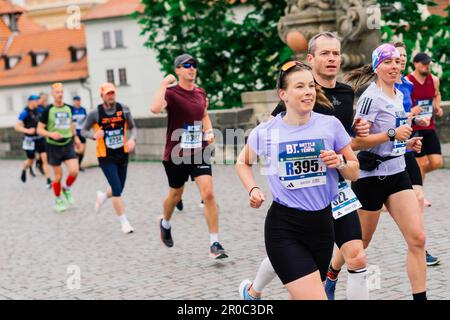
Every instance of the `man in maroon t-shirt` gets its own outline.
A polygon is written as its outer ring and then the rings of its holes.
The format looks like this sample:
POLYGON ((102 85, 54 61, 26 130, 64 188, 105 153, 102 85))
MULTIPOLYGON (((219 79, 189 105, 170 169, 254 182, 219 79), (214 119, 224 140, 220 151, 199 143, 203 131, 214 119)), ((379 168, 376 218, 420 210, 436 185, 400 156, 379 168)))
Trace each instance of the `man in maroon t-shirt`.
POLYGON ((213 189, 211 164, 204 151, 208 144, 213 139, 212 130, 212 125, 207 112, 208 102, 205 91, 195 85, 198 61, 189 54, 182 54, 176 58, 174 62, 175 72, 178 78, 178 84, 174 75, 170 74, 164 78, 152 101, 151 112, 159 114, 163 109, 167 109, 168 121, 165 149, 163 159, 163 164, 167 175, 170 188, 163 205, 163 217, 160 221, 161 240, 168 248, 173 246, 170 221, 175 207, 182 197, 185 182, 189 180, 189 177, 197 183, 204 205, 204 211, 210 235, 210 255, 216 259, 227 258, 225 251, 219 242, 218 235, 219 228, 218 223, 218 210, 213 189))
POLYGON ((414 70, 407 78, 415 85, 412 94, 412 98, 414 107, 410 110, 415 114, 418 114, 419 116, 430 120, 430 124, 426 127, 417 125, 413 126, 414 135, 423 137, 422 144, 422 151, 415 154, 418 163, 424 180, 425 174, 435 170, 441 168, 443 164, 443 160, 440 142, 435 129, 434 115, 441 117, 443 116, 443 111, 440 105, 441 101, 441 97, 439 89, 440 84, 439 79, 430 73, 430 64, 432 60, 426 53, 419 53, 413 58, 414 70))

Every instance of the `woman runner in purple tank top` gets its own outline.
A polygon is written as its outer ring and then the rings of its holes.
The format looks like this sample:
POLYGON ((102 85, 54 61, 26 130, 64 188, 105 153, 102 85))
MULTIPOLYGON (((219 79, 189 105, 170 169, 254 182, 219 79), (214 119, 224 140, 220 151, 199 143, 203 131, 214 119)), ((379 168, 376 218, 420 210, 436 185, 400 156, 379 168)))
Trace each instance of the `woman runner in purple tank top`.
POLYGON ((316 99, 325 105, 329 103, 321 91, 317 91, 311 69, 303 63, 291 60, 283 66, 280 72, 278 82, 278 94, 286 106, 286 111, 269 121, 261 124, 251 132, 246 145, 239 156, 236 168, 241 180, 249 195, 250 207, 259 208, 265 200, 265 196, 255 182, 251 167, 259 156, 265 159, 264 168, 272 194, 273 202, 267 214, 265 225, 265 244, 269 259, 278 276, 286 287, 292 299, 327 299, 322 283, 325 279, 333 251, 334 239, 333 219, 331 211, 331 202, 336 198, 338 191, 338 170, 344 178, 355 181, 358 177, 359 167, 356 157, 350 147, 351 140, 340 121, 333 117, 312 112, 316 99))

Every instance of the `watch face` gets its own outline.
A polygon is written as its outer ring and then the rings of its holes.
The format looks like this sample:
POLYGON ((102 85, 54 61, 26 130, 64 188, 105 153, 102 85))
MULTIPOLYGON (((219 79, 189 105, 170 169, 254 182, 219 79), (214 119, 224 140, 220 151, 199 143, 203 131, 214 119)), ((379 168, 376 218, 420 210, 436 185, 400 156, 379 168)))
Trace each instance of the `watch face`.
POLYGON ((389 129, 387 133, 390 138, 395 137, 395 129, 391 129, 393 128, 389 129))

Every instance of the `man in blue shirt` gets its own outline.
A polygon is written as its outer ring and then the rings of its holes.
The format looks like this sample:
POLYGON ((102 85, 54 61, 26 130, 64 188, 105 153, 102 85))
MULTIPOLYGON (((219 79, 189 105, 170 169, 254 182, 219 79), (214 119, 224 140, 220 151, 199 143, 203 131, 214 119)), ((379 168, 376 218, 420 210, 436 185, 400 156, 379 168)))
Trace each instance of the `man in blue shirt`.
POLYGON ((83 129, 83 125, 87 115, 87 112, 85 108, 81 106, 81 99, 78 95, 73 98, 73 111, 72 109, 73 118, 76 128, 76 132, 81 142, 81 147, 75 149, 78 156, 79 161, 79 165, 80 171, 85 171, 81 167, 81 163, 83 159, 85 151, 86 145, 86 138, 81 135, 81 130, 83 129))
POLYGON ((31 176, 35 176, 32 167, 35 157, 35 153, 38 153, 41 159, 43 164, 42 168, 47 179, 47 188, 51 188, 51 182, 47 159, 45 140, 37 134, 36 130, 40 115, 43 110, 38 104, 39 96, 35 95, 30 95, 28 99, 28 104, 21 113, 15 126, 15 130, 24 134, 22 146, 27 156, 21 175, 22 182, 26 183, 26 172, 29 168, 31 176))

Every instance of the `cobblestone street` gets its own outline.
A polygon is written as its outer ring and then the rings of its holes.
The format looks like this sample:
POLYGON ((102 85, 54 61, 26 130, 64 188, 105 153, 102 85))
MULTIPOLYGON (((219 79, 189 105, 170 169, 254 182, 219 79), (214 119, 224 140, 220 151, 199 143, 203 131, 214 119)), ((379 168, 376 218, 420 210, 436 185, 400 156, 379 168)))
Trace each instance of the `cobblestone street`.
MULTIPOLYGON (((72 190, 76 204, 63 214, 57 214, 52 209, 54 199, 51 191, 45 189, 45 180, 39 175, 35 179, 29 176, 26 185, 19 180, 22 161, 0 161, 1 186, 0 221, 2 228, 0 235, 0 299, 239 299, 238 286, 243 278, 253 278, 265 254, 263 235, 264 219, 270 200, 259 211, 249 208, 246 194, 232 166, 217 165, 213 167, 214 185, 220 212, 220 240, 230 255, 229 259, 215 261, 208 257, 209 240, 205 219, 199 206, 200 197, 195 183, 187 183, 184 198, 184 211, 175 213, 172 222, 175 247, 169 249, 163 246, 159 238, 159 221, 162 211, 162 201, 167 191, 167 180, 161 163, 135 162, 130 165, 124 196, 128 218, 135 229, 135 234, 123 235, 110 202, 105 205, 101 214, 94 213, 95 191, 106 187, 106 181, 99 168, 88 169, 81 173, 72 190), (71 278, 79 269, 81 279, 79 288, 72 286, 71 278)), ((441 259, 441 265, 428 268, 428 297, 434 300, 450 299, 450 170, 441 170, 428 175, 425 187, 426 196, 433 204, 426 211, 427 250, 441 259)), ((388 214, 383 214, 368 254, 371 282, 371 299, 411 299, 410 288, 406 272, 406 246, 395 224, 388 214), (377 282, 376 274, 382 276, 377 282)), ((279 280, 274 280, 264 293, 264 299, 288 299, 287 293, 279 280)), ((336 299, 345 299, 346 272, 341 272, 336 299)), ((267 195, 269 194, 265 177, 257 175, 257 179, 267 195)))

